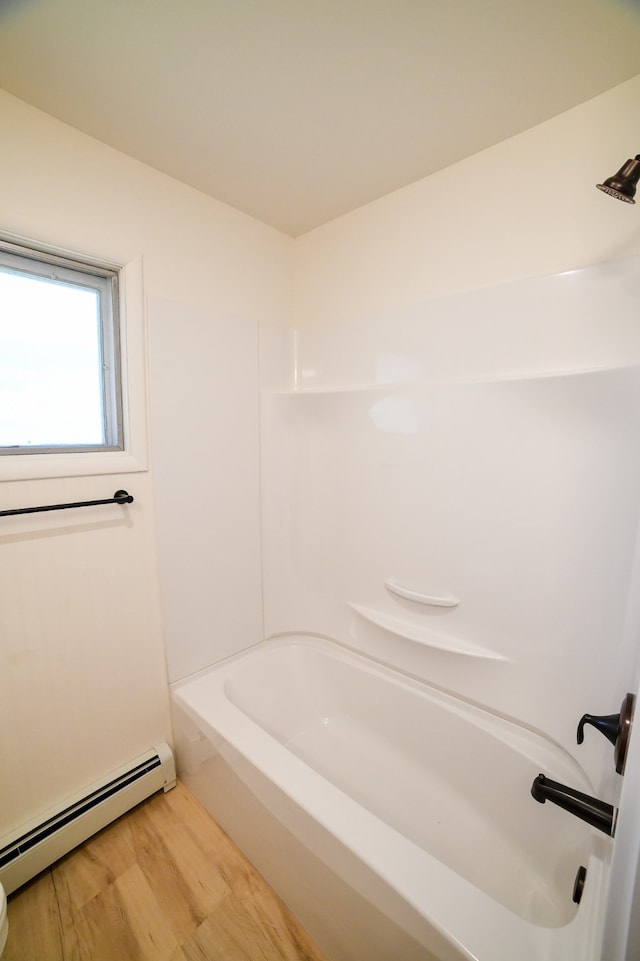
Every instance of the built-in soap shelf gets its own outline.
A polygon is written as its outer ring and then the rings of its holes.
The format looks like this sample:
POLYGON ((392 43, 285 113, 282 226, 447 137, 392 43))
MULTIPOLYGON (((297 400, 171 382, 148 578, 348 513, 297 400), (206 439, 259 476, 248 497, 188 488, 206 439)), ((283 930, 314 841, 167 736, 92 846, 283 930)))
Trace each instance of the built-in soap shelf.
POLYGON ((355 612, 369 622, 395 635, 423 645, 436 650, 464 656, 497 661, 507 660, 504 656, 494 651, 472 642, 417 625, 413 622, 370 607, 348 602, 348 606, 355 612))
POLYGON ((385 587, 392 593, 402 598, 424 605, 446 608, 452 608, 458 606, 460 602, 456 596, 448 592, 426 593, 404 586, 394 579, 387 579, 384 583, 385 587))

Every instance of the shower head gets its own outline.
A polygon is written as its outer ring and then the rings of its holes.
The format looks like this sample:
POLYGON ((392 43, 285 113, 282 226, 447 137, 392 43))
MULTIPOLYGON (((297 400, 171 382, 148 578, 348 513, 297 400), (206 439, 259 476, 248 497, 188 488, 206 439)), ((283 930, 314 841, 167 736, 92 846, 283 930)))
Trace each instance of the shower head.
POLYGON ((599 189, 613 197, 630 204, 635 204, 634 198, 636 191, 636 187, 640 178, 640 155, 636 155, 635 159, 629 159, 618 171, 615 175, 607 179, 602 183, 596 185, 599 189))

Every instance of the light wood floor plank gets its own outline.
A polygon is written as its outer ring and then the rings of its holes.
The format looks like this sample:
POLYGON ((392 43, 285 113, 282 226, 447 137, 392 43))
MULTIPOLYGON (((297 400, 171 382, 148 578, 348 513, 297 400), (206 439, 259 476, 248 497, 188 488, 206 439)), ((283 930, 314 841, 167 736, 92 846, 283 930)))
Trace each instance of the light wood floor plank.
POLYGON ((178 938, 172 927, 163 905, 156 898, 140 866, 136 864, 114 882, 113 888, 117 891, 123 918, 123 924, 132 934, 136 944, 135 958, 139 961, 168 961, 180 946, 178 938))
POLYGON ((152 880, 160 876, 159 855, 171 869, 172 881, 165 890, 167 900, 175 898, 178 889, 190 902, 200 922, 211 913, 228 892, 228 888, 211 856, 193 836, 183 821, 174 814, 164 795, 157 795, 145 805, 133 827, 134 846, 140 827, 145 831, 147 839, 145 854, 148 863, 147 870, 152 880), (150 836, 153 843, 147 843, 150 836))
MULTIPOLYGON (((130 923, 131 917, 128 904, 124 900, 123 895, 131 885, 127 885, 125 880, 124 891, 117 886, 117 882, 108 885, 95 897, 84 905, 76 914, 74 918, 79 938, 82 942, 87 961, 97 961, 119 958, 123 961, 136 961, 140 950, 138 938, 130 923)), ((155 912, 151 911, 151 916, 141 920, 149 931, 155 912)))
POLYGON ((167 795, 169 805, 193 832, 210 856, 215 857, 219 872, 237 898, 241 901, 257 928, 263 931, 279 952, 275 957, 290 961, 315 961, 318 957, 317 950, 306 933, 290 915, 283 903, 245 857, 238 857, 238 849, 215 821, 191 794, 179 784, 178 788, 167 795))
POLYGON ((171 812, 163 797, 159 798, 162 802, 162 816, 146 807, 132 827, 133 841, 138 862, 141 866, 157 899, 170 919, 173 927, 181 940, 190 937, 226 894, 228 889, 217 869, 215 860, 205 853, 185 827, 171 812))
POLYGON ((30 961, 34 959, 41 961, 60 961, 64 958, 63 941, 60 920, 58 913, 56 896, 50 873, 24 887, 24 897, 14 897, 9 900, 8 912, 10 927, 10 932, 1 961, 30 961), (33 921, 34 916, 38 921, 33 921))
POLYGON ((92 838, 58 862, 56 866, 56 879, 64 880, 68 896, 73 906, 80 907, 89 901, 136 863, 136 856, 132 842, 130 822, 127 818, 121 818, 92 838))
POLYGON ((167 806, 192 834, 195 840, 204 850, 214 852, 217 861, 226 854, 230 854, 231 858, 237 858, 237 848, 228 836, 179 780, 176 787, 165 795, 167 806))
MULTIPOLYGON (((84 946, 86 939, 83 935, 84 922, 80 910, 81 905, 75 905, 73 890, 69 883, 70 875, 61 870, 48 872, 43 877, 50 876, 55 891, 62 938, 62 956, 65 961, 86 961, 86 951, 84 946)), ((71 854, 67 859, 72 860, 71 854)))
POLYGON ((240 902, 233 894, 229 894, 200 926, 192 939, 182 947, 187 961, 245 961, 249 957, 258 961, 282 961, 283 954, 274 948, 269 938, 257 927, 240 902))
POLYGON ((89 840, 9 898, 9 937, 2 961, 326 961, 284 906, 234 844, 180 782, 171 792, 154 796, 89 840))

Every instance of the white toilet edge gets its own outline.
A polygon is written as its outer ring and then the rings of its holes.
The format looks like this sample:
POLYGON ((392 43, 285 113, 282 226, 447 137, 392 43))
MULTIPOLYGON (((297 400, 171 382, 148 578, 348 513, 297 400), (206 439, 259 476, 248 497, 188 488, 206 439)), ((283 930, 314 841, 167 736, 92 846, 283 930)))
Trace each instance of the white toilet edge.
POLYGON ((0 956, 2 953, 6 943, 8 932, 8 926, 7 905, 6 896, 1 884, 0 885, 0 956))

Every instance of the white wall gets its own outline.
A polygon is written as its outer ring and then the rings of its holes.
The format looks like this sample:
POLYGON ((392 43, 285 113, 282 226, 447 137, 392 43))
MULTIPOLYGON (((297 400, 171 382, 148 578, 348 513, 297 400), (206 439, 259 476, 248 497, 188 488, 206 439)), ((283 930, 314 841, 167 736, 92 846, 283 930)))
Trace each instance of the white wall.
MULTIPOLYGON (((8 481, 9 467, 0 460, 0 505, 5 508, 108 497, 118 488, 128 488, 136 499, 130 508, 104 508, 3 519, 0 531, 0 576, 3 584, 0 610, 0 836, 149 747, 155 740, 171 738, 154 517, 153 471, 103 476, 8 481)), ((247 324, 286 322, 289 316, 291 239, 85 136, 0 91, 0 121, 4 148, 0 152, 0 230, 121 264, 143 258, 144 296, 172 301, 175 327, 193 310, 240 318, 247 324)), ((208 450, 202 467, 213 476, 222 468, 218 450, 208 450)), ((176 567, 176 590, 185 591, 192 573, 187 563, 176 567)), ((162 544, 165 555, 190 549, 169 539, 162 544)), ((146 404, 145 383, 130 385, 139 403, 146 404)), ((176 462, 189 455, 178 436, 173 447, 176 462)), ((183 612, 185 644, 192 633, 188 606, 183 612)), ((176 337, 176 365, 180 364, 181 337, 176 337)), ((251 533, 257 551, 259 532, 251 533)), ((168 396, 174 383, 164 384, 168 396)))
POLYGON ((592 187, 640 150, 637 128, 640 76, 551 120, 346 215, 301 237, 296 244, 294 326, 325 324, 424 301, 428 297, 497 284, 521 278, 567 270, 640 252, 640 219, 635 208, 616 202, 592 187))

